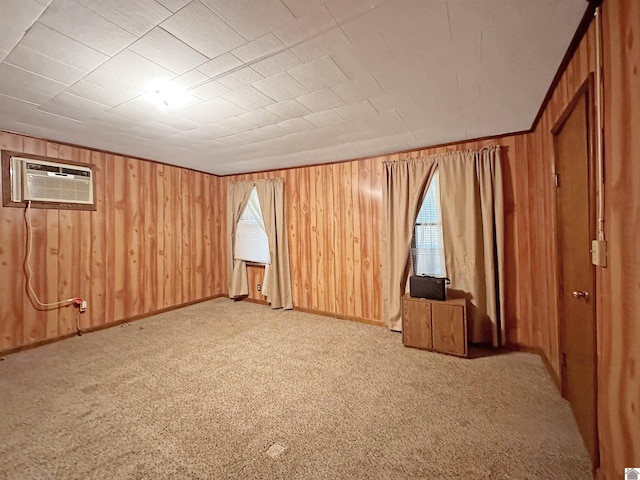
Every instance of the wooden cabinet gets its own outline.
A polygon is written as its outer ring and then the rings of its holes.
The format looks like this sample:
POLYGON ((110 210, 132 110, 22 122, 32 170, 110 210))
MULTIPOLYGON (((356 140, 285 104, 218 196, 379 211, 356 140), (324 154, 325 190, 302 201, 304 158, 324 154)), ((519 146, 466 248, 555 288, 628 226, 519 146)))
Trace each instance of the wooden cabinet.
POLYGON ((430 350, 460 356, 467 356, 466 299, 454 299, 443 301, 415 298, 405 295, 403 299, 403 308, 402 312, 403 324, 403 342, 405 346, 430 350))

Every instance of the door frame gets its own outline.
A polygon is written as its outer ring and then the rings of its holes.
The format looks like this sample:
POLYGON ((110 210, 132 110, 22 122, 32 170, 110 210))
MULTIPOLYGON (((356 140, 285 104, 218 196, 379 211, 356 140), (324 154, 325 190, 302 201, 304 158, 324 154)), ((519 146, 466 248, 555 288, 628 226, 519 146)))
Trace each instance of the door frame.
MULTIPOLYGON (((596 190, 595 137, 595 88, 594 75, 591 71, 555 122, 551 130, 553 138, 553 174, 557 174, 557 154, 556 139, 565 123, 582 98, 586 95, 586 115, 588 190, 588 201, 589 231, 591 240, 596 239, 597 232, 596 217, 596 190)), ((557 304, 557 318, 558 350, 560 357, 560 388, 562 397, 566 399, 566 378, 563 357, 564 346, 566 342, 562 320, 564 312, 560 286, 562 282, 563 269, 562 264, 562 252, 560 244, 559 221, 558 217, 559 201, 558 190, 554 188, 555 206, 555 231, 557 282, 558 288, 556 300, 557 304)), ((594 386, 595 410, 596 458, 592 459, 593 463, 592 467, 594 471, 598 468, 600 461, 598 411, 598 353, 599 337, 597 315, 597 274, 596 267, 592 264, 592 281, 589 287, 589 295, 594 324, 594 386)))

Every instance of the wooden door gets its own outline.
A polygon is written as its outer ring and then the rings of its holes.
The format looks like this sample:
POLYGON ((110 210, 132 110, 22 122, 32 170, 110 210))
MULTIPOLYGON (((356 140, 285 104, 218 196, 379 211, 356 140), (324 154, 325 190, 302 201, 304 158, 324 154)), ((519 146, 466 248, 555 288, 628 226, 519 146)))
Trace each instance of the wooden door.
POLYGON ((596 335, 595 312, 595 274, 590 252, 591 240, 595 238, 595 220, 593 202, 593 166, 590 144, 590 115, 589 88, 583 88, 553 132, 555 152, 558 248, 559 296, 559 334, 562 365, 561 374, 563 396, 570 402, 580 431, 595 468, 599 465, 596 410, 596 335))

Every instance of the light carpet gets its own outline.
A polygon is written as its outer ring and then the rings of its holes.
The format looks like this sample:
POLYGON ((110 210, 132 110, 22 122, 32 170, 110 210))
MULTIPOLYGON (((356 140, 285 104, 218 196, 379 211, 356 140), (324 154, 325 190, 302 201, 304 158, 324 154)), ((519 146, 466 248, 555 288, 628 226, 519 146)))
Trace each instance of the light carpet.
POLYGON ((561 397, 536 354, 512 353, 466 359, 402 347, 401 336, 383 328, 247 303, 218 299, 8 356, 0 364, 0 479, 368 479, 590 479, 590 462, 568 405, 561 397))

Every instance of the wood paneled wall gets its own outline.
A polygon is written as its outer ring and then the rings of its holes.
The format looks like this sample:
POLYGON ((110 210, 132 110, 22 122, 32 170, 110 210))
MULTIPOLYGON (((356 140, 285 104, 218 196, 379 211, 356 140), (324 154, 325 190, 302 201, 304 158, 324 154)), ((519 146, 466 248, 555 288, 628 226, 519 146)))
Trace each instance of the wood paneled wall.
MULTIPOLYGON (((635 0, 603 0, 604 93, 605 228, 609 251, 607 268, 597 268, 598 376, 598 422, 601 466, 597 477, 606 480, 619 478, 627 467, 640 464, 640 348, 640 256, 638 245, 640 234, 640 150, 640 113, 637 107, 640 103, 640 3, 635 0)), ((516 139, 517 161, 516 190, 524 200, 526 190, 530 196, 517 209, 517 238, 524 250, 518 253, 518 279, 531 279, 518 287, 520 300, 529 292, 530 302, 521 302, 522 312, 520 343, 540 347, 558 376, 560 372, 557 305, 558 285, 556 260, 555 201, 553 178, 554 154, 552 128, 582 84, 596 68, 595 50, 596 32, 593 22, 556 88, 534 132, 516 139)))
MULTIPOLYGON (((94 328, 215 295, 225 291, 223 274, 222 249, 219 232, 224 228, 222 209, 227 205, 217 177, 180 168, 53 143, 22 136, 0 132, 0 148, 15 151, 93 164, 95 169, 97 211, 30 209, 33 228, 33 251, 31 260, 34 288, 41 301, 48 302, 77 296, 88 300, 88 311, 80 316, 81 328, 94 328)), ((75 331, 76 309, 72 306, 44 311, 36 310, 27 296, 23 266, 26 244, 26 231, 23 208, 0 207, 0 351, 60 337, 75 331)))
POLYGON ((636 0, 605 0, 603 17, 605 102, 604 116, 605 164, 605 229, 608 242, 608 268, 599 270, 598 285, 598 311, 599 357, 598 370, 599 394, 598 398, 600 446, 602 463, 600 479, 617 479, 626 467, 640 466, 640 213, 640 3, 636 0))
MULTIPOLYGON (((284 178, 288 225, 293 302, 295 307, 337 316, 379 323, 382 319, 381 288, 381 259, 380 255, 382 207, 382 170, 380 161, 372 159, 230 177, 222 179, 225 183, 231 180, 243 180, 263 178, 284 178)), ((260 267, 250 267, 250 298, 263 299, 255 288, 263 276, 260 267)))
MULTIPOLYGON (((381 243, 384 217, 382 204, 383 160, 415 158, 451 150, 479 148, 500 143, 502 150, 505 185, 507 283, 507 314, 506 325, 508 338, 511 343, 535 346, 535 335, 526 323, 532 310, 529 292, 520 287, 529 284, 529 270, 531 262, 527 252, 527 245, 522 245, 517 232, 524 227, 530 194, 519 175, 518 151, 525 148, 524 136, 508 136, 500 138, 362 159, 348 162, 225 177, 222 182, 266 178, 284 177, 291 262, 293 300, 295 308, 319 312, 339 317, 381 324, 383 320, 382 315, 381 243)), ((257 300, 265 300, 256 289, 256 283, 262 283, 263 268, 249 266, 249 298, 257 300)))

